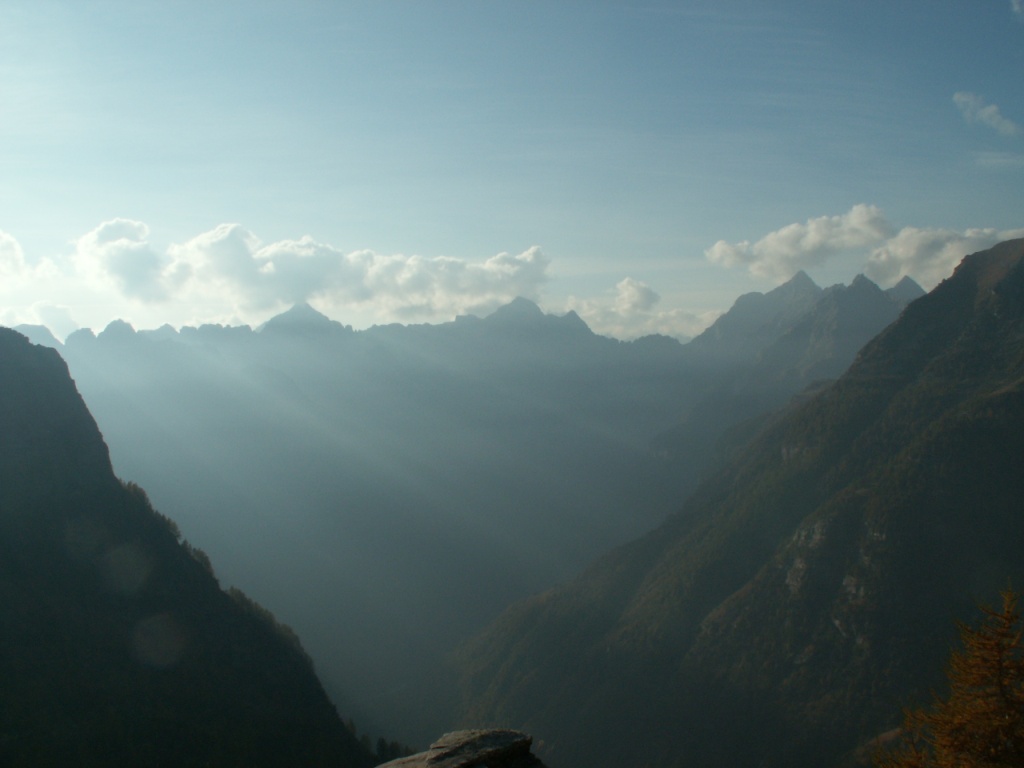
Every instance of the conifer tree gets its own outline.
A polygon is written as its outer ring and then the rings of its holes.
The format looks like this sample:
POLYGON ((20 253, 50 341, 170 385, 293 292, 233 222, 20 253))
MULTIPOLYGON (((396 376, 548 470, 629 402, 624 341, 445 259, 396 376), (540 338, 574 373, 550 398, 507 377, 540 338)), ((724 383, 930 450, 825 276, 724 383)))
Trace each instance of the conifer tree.
POLYGON ((1017 595, 1011 591, 1003 592, 1002 610, 983 608, 985 616, 979 629, 960 625, 963 649, 953 654, 947 671, 950 687, 947 699, 936 697, 930 709, 907 712, 902 745, 891 753, 881 755, 875 760, 878 768, 993 768, 1007 766, 1024 766, 1024 645, 1022 641, 1021 615, 1017 608, 1017 595))

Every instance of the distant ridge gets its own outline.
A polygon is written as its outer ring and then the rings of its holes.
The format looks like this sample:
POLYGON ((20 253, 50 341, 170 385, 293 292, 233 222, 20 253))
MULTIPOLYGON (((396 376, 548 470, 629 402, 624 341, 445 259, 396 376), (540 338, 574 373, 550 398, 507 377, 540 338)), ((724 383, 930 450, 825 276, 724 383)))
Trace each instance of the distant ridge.
POLYGON ((560 316, 544 313, 536 303, 523 297, 518 297, 500 307, 482 320, 485 326, 505 329, 532 330, 538 331, 545 330, 563 332, 584 333, 588 335, 594 335, 589 327, 576 312, 571 310, 565 314, 560 316))

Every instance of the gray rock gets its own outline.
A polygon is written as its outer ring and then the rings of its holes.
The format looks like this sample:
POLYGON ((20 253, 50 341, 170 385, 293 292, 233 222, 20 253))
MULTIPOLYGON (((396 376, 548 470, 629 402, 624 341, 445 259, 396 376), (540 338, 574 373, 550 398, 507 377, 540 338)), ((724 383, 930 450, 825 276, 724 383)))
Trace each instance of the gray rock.
POLYGON ((459 768, 545 768, 540 760, 531 753, 532 738, 528 734, 511 730, 464 730, 446 734, 430 746, 427 751, 386 763, 378 768, 459 768))

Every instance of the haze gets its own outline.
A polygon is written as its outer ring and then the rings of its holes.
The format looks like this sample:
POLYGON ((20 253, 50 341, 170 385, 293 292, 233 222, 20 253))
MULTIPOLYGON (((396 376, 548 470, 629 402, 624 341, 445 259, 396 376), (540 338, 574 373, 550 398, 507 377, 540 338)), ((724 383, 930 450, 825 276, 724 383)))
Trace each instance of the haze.
POLYGON ((742 292, 769 289, 804 268, 822 286, 864 273, 886 288, 907 274, 929 289, 965 254, 1018 234, 1024 171, 1020 72, 1024 66, 1024 15, 1019 0, 834 4, 791 2, 586 3, 73 2, 12 0, 0 9, 0 323, 45 323, 62 338, 78 327, 101 328, 117 317, 141 328, 209 322, 256 324, 301 300, 356 328, 397 320, 440 322, 468 313, 484 314, 522 294, 555 314, 574 308, 595 331, 627 340, 654 331, 685 339, 702 330, 742 292))

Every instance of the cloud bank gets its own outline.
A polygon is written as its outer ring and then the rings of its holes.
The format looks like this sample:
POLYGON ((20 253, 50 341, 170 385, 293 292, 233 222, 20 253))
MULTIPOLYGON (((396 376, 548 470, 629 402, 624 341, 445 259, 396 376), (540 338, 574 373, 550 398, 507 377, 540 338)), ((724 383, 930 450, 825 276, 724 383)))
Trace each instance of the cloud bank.
POLYGON ((953 97, 953 102, 961 112, 966 120, 971 123, 980 123, 993 129, 1005 136, 1014 136, 1021 133, 1021 127, 1013 121, 1003 116, 998 106, 994 104, 987 104, 981 96, 968 92, 956 92, 953 97))
POLYGON ((173 244, 161 253, 149 243, 149 229, 143 222, 119 219, 106 222, 77 240, 73 261, 78 273, 93 284, 114 289, 127 298, 144 303, 181 302, 200 304, 227 303, 242 317, 316 299, 324 304, 349 307, 372 304, 377 312, 400 317, 451 315, 495 307, 520 295, 533 298, 547 278, 548 259, 537 246, 517 255, 502 253, 480 262, 444 257, 382 255, 366 249, 348 253, 308 237, 264 244, 251 232, 236 224, 223 224, 184 243, 173 244))
POLYGON ((849 212, 836 216, 824 216, 789 225, 766 235, 754 243, 744 241, 732 244, 721 239, 705 252, 707 259, 713 263, 729 268, 745 267, 753 276, 776 280, 784 280, 800 270, 819 266, 836 254, 873 245, 887 239, 893 232, 892 226, 878 207, 860 204, 853 206, 849 212))
POLYGON ((823 265, 829 261, 841 258, 861 261, 864 275, 884 286, 893 284, 908 275, 928 290, 949 275, 964 256, 990 247, 1003 240, 1024 237, 1024 229, 1000 230, 989 228, 970 229, 960 232, 951 229, 905 227, 897 229, 878 207, 859 204, 846 213, 838 216, 825 216, 785 226, 752 243, 745 241, 734 243, 719 241, 705 251, 706 258, 713 263, 729 268, 744 268, 753 276, 781 282, 799 270, 823 265))

